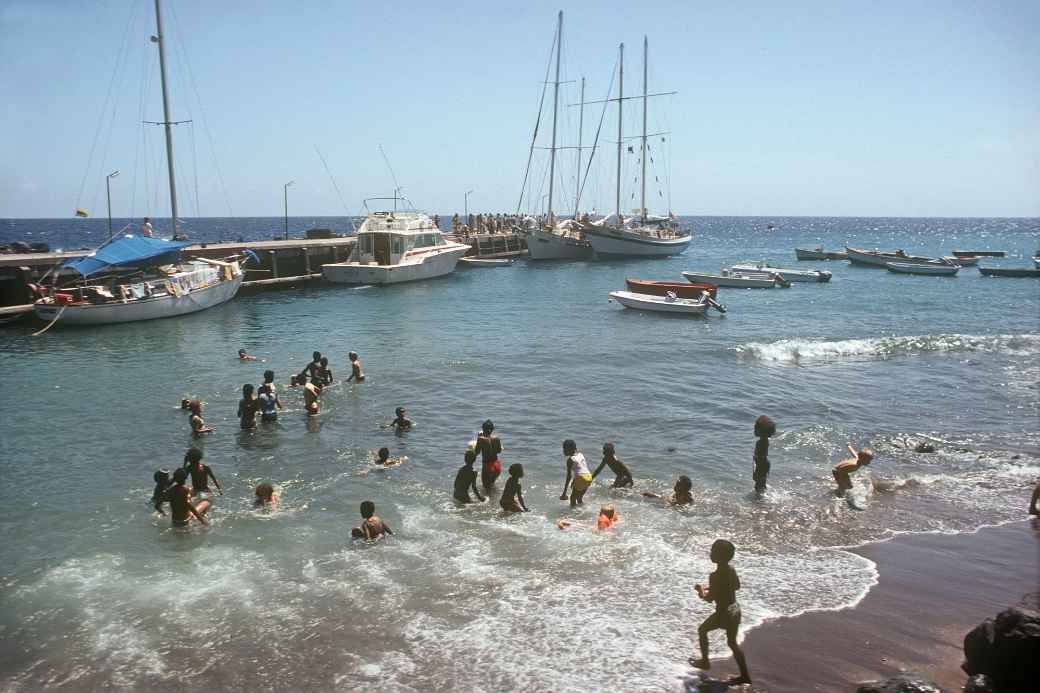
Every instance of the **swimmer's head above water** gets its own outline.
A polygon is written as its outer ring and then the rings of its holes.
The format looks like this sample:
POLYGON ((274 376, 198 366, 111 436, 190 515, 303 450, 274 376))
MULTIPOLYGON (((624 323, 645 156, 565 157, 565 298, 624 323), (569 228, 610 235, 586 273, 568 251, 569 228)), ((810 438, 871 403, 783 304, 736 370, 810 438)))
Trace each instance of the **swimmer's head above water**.
POLYGON ((510 466, 508 470, 509 476, 518 479, 524 477, 524 470, 522 464, 515 463, 510 466))
POLYGON ((573 454, 577 451, 576 442, 570 439, 566 439, 568 440, 563 441, 562 446, 564 454, 569 456, 573 454))
POLYGON ((375 504, 371 501, 363 501, 360 506, 360 512, 363 518, 368 519, 374 515, 375 511, 375 504))
POLYGON ((614 457, 615 453, 615 447, 613 443, 603 443, 602 451, 604 456, 614 457))
POLYGON ((674 486, 674 491, 678 494, 689 494, 692 488, 692 482, 688 476, 683 475, 679 477, 674 486))
POLYGON ((776 425, 774 421, 767 416, 763 415, 757 418, 754 425, 754 435, 759 438, 766 437, 772 437, 776 432, 776 425))
POLYGON ((403 418, 406 412, 406 408, 400 406, 395 409, 395 413, 398 418, 403 418))
POLYGON ((169 470, 163 469, 159 469, 154 473, 153 478, 156 484, 168 483, 170 480, 170 474, 169 470))
POLYGON ((203 454, 201 450, 195 447, 190 447, 186 453, 184 459, 185 463, 190 466, 194 466, 199 464, 203 458, 203 454))
POLYGON ((182 467, 175 470, 173 474, 173 481, 177 484, 183 484, 186 480, 188 476, 187 470, 182 467))
POLYGON ((489 418, 482 423, 482 430, 485 435, 489 435, 496 429, 493 423, 489 418))
POLYGON ((379 464, 385 464, 389 459, 390 454, 388 447, 383 447, 379 449, 377 454, 379 464))
POLYGON ((735 547, 730 541, 723 539, 718 539, 712 545, 710 552, 710 558, 714 563, 721 564, 728 564, 733 558, 735 554, 735 547))

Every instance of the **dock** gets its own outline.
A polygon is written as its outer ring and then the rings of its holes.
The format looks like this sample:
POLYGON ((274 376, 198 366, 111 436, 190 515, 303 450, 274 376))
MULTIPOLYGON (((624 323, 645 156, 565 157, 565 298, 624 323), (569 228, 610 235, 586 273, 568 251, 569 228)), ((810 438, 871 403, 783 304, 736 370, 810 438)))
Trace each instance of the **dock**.
POLYGON ((517 233, 482 234, 456 235, 445 234, 446 238, 457 242, 470 245, 471 249, 466 256, 480 258, 506 258, 522 256, 528 253, 525 235, 517 233))

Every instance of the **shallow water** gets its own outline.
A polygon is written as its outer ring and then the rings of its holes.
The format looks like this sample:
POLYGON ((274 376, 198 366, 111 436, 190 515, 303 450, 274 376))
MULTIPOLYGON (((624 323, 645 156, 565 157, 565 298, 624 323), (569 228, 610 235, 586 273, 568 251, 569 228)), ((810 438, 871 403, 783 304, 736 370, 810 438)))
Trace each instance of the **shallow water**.
MULTIPOLYGON (((1006 249, 1015 256, 992 264, 1025 266, 1040 241, 1037 220, 697 218, 695 242, 683 257, 653 261, 517 265, 502 269, 466 269, 439 281, 385 288, 318 287, 253 295, 187 318, 92 329, 59 329, 30 339, 31 326, 0 328, 0 360, 9 393, 0 406, 5 436, 0 595, 0 672, 7 688, 256 688, 422 690, 667 690, 679 688, 698 622, 709 612, 691 590, 711 569, 706 549, 720 535, 735 541, 745 622, 855 603, 876 580, 874 564, 841 548, 903 532, 962 531, 1022 517, 1040 457, 1040 282, 984 278, 968 267, 955 278, 910 277, 838 263, 795 263, 794 246, 857 244, 934 254, 965 247, 1006 249), (678 278, 681 270, 715 271, 725 262, 761 258, 834 272, 830 284, 796 284, 791 290, 719 290, 726 317, 678 319, 626 311, 606 299, 627 277, 678 278), (201 397, 214 432, 199 443, 228 493, 215 499, 211 528, 175 531, 149 511, 152 471, 176 466, 192 441, 178 401, 201 397), (337 377, 348 374, 347 350, 360 351, 368 381, 328 389, 319 418, 307 422, 298 395, 282 388, 286 409, 277 427, 242 435, 234 415, 241 388, 272 367, 283 384, 318 350, 329 355, 337 377), (449 492, 466 443, 488 417, 504 442, 504 463, 523 462, 529 514, 505 518, 494 503, 457 509, 449 492), (679 473, 694 479, 693 507, 676 511, 598 482, 576 513, 557 499, 563 482, 561 440, 570 437, 597 463, 601 442, 613 440, 641 490, 667 491, 679 473), (867 505, 861 512, 832 497, 829 469, 851 443, 876 448, 878 460, 856 481, 867 505), (777 420, 781 432, 772 440, 770 490, 762 500, 751 495, 752 420, 764 412, 777 420), (372 499, 398 536, 373 547, 349 541, 364 499, 372 499), (561 516, 591 522, 602 502, 614 502, 624 521, 610 534, 555 529, 561 516), (279 485, 283 501, 272 515, 252 510, 252 488, 263 479, 279 485), (370 452, 384 445, 409 461, 393 470, 372 470, 370 452), (396 405, 407 406, 418 427, 401 437, 386 428, 396 405), (238 363, 239 346, 265 358, 263 363, 238 363), (921 438, 938 445, 936 455, 911 451, 921 438)), ((68 222, 20 220, 3 228, 58 239, 71 233, 68 222)), ((233 234, 229 220, 196 220, 193 237, 215 239, 233 234)), ((279 220, 243 220, 245 237, 266 237, 279 220)))

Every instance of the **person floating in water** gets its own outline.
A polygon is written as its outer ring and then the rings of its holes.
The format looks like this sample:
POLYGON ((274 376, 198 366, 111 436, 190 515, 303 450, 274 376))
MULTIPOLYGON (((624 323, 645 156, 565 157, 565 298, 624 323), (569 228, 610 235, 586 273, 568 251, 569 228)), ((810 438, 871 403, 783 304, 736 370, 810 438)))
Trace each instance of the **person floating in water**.
POLYGON ((672 505, 687 505, 692 503, 692 482, 689 477, 682 475, 677 480, 673 488, 673 494, 666 498, 659 494, 651 492, 643 492, 642 495, 646 497, 666 500, 667 504, 672 505))
POLYGON ((257 400, 261 415, 261 422, 268 423, 277 421, 277 410, 282 408, 281 403, 274 391, 272 383, 265 383, 260 388, 257 400))
POLYGON ((602 460, 592 475, 593 481, 607 465, 616 476, 612 488, 625 488, 633 486, 634 483, 633 478, 629 470, 615 454, 615 446, 611 443, 604 443, 602 460))
POLYGON ((162 504, 170 499, 168 497, 169 492, 173 485, 170 472, 165 469, 159 469, 154 473, 153 478, 156 484, 152 495, 151 502, 155 510, 160 514, 166 515, 162 508, 162 504))
POLYGON ((508 477, 505 483, 500 501, 500 506, 504 511, 511 512, 529 512, 522 495, 521 480, 524 475, 522 464, 516 463, 510 466, 508 470, 508 477))
POLYGON ((203 453, 197 448, 191 447, 185 455, 183 469, 190 473, 192 482, 192 489, 194 493, 205 492, 209 492, 208 481, 211 478, 220 495, 224 495, 222 487, 209 466, 202 463, 203 453))
POLYGON ((191 413, 190 422, 192 433, 196 435, 212 432, 212 428, 206 426, 202 417, 203 403, 197 399, 189 400, 188 408, 191 413))
POLYGON ((303 383, 303 391, 305 407, 308 416, 316 416, 320 409, 318 399, 321 394, 321 387, 313 382, 305 380, 303 383))
POLYGON ((390 467, 399 465, 407 461, 408 457, 391 457, 390 454, 389 448, 383 447, 377 451, 376 455, 375 464, 384 467, 390 467))
POLYGON ((346 382, 363 382, 365 377, 362 371, 362 366, 357 352, 351 351, 348 355, 351 362, 351 373, 346 382))
POLYGON ((171 507, 172 523, 173 527, 184 527, 188 525, 192 515, 204 524, 209 524, 205 517, 210 505, 209 500, 203 500, 196 504, 192 502, 192 491, 183 484, 188 476, 188 471, 182 467, 174 471, 173 478, 174 486, 169 490, 168 497, 171 507))
POLYGON ((244 361, 255 361, 260 360, 255 356, 249 355, 246 350, 247 349, 242 348, 238 350, 238 356, 239 360, 244 361))
POLYGON ((476 444, 476 451, 480 453, 482 462, 481 473, 481 481, 486 490, 494 485, 502 470, 502 463, 499 456, 502 451, 502 445, 498 436, 494 434, 494 423, 489 419, 483 422, 481 432, 477 433, 476 444))
POLYGON ((857 452, 850 444, 847 447, 853 457, 843 460, 833 467, 832 473, 837 483, 836 495, 839 497, 844 497, 846 491, 852 489, 852 483, 849 475, 855 472, 861 468, 867 466, 873 461, 874 455, 873 451, 869 449, 864 449, 857 452))
POLYGON ((250 384, 244 384, 242 391, 242 398, 239 403, 237 414, 240 420, 240 428, 244 430, 251 430, 256 428, 256 413, 260 407, 260 403, 254 396, 254 386, 250 384))
MULTIPOLYGON (((611 528, 621 520, 620 514, 616 510, 613 505, 604 505, 600 509, 595 528, 598 531, 606 530, 611 528)), ((562 530, 581 526, 580 524, 569 520, 562 519, 557 522, 557 527, 562 530)))
POLYGON ((363 520, 360 526, 352 529, 352 538, 361 538, 367 540, 372 540, 380 537, 384 535, 392 535, 394 534, 390 527, 375 514, 375 504, 371 501, 365 501, 361 503, 360 510, 363 520))
POLYGON ((481 503, 487 500, 481 494, 477 488, 476 482, 477 476, 474 466, 476 459, 476 452, 473 450, 467 450, 464 457, 464 464, 458 471, 454 483, 454 489, 453 496, 456 501, 466 504, 474 502, 469 494, 470 488, 481 503))
POLYGON ((755 446, 753 480, 755 484, 755 493, 760 494, 764 493, 767 487, 767 481, 770 470, 770 463, 768 459, 769 443, 769 438, 776 434, 776 424, 767 416, 763 415, 757 418, 754 425, 754 434, 758 439, 755 446))
POLYGON ((414 422, 406 417, 406 409, 400 406, 395 409, 396 418, 391 422, 391 426, 395 427, 399 432, 411 429, 414 425, 414 422))
POLYGON ((275 492, 273 485, 267 482, 262 482, 255 487, 255 497, 254 506, 258 508, 274 508, 278 501, 278 496, 275 492))
POLYGON ((571 507, 582 504, 584 495, 590 486, 593 478, 584 455, 577 450, 576 443, 570 439, 566 439, 562 445, 565 458, 566 470, 565 485, 559 500, 568 500, 568 487, 570 487, 570 503, 571 507))
POLYGON ((321 386, 324 387, 333 383, 333 377, 331 369, 328 366, 328 358, 323 356, 320 361, 320 367, 319 372, 321 380, 321 386))
POLYGON ((717 564, 717 568, 709 577, 709 586, 705 590, 701 584, 695 584, 695 589, 701 600, 715 603, 715 613, 707 618, 698 629, 699 644, 701 653, 700 659, 689 658, 690 663, 697 668, 705 670, 710 669, 708 633, 714 630, 721 629, 725 630, 727 641, 739 670, 739 676, 728 680, 729 685, 751 684, 751 680, 744 654, 738 643, 737 638, 742 616, 735 592, 740 589, 740 581, 736 571, 730 564, 735 554, 735 546, 727 540, 719 539, 713 543, 710 553, 711 561, 717 564))

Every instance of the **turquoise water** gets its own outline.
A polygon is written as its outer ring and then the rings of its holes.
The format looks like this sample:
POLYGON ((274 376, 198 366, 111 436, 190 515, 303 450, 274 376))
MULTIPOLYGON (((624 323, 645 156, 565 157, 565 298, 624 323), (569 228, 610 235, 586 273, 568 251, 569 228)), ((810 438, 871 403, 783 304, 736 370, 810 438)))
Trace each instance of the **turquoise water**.
MULTIPOLYGON (((745 622, 855 603, 877 579, 874 564, 841 548, 910 531, 964 531, 1021 517, 1040 469, 1040 281, 984 278, 969 267, 953 278, 903 276, 836 263, 795 263, 793 247, 849 243, 933 255, 959 248, 1002 248, 1014 256, 991 264, 1027 266, 1040 241, 1039 220, 695 218, 695 241, 683 257, 650 261, 515 265, 502 269, 466 269, 442 280, 385 288, 317 287, 252 295, 186 318, 92 329, 60 329, 31 339, 32 326, 0 327, 0 361, 8 392, 0 407, 5 436, 0 597, 0 671, 6 688, 256 688, 406 690, 619 690, 679 688, 705 605, 691 591, 711 570, 706 549, 717 536, 735 541, 745 622), (786 291, 719 290, 728 315, 684 320, 624 310, 606 298, 629 277, 664 279, 748 258, 833 271, 830 284, 798 284, 786 291), (199 444, 228 493, 216 498, 209 529, 173 530, 147 504, 155 468, 176 466, 192 441, 178 403, 182 397, 201 397, 213 432, 199 444), (369 380, 359 385, 339 384, 325 392, 321 416, 307 421, 298 394, 281 388, 287 408, 276 428, 241 434, 235 414, 242 387, 271 367, 284 385, 315 349, 329 355, 337 378, 348 375, 347 351, 359 351, 369 380), (466 444, 485 418, 493 419, 504 444, 504 463, 523 462, 529 514, 505 518, 494 503, 458 509, 449 493, 466 444), (680 473, 694 479, 693 507, 677 511, 598 482, 576 513, 560 500, 563 438, 573 438, 592 461, 610 440, 636 477, 636 490, 666 491, 680 473), (868 502, 860 512, 831 497, 830 469, 850 443, 875 447, 878 460, 857 481, 868 502), (778 421, 769 491, 762 500, 751 497, 752 423, 763 412, 778 421), (371 499, 398 535, 374 547, 350 542, 361 500, 371 499), (612 535, 556 529, 559 517, 589 522, 606 501, 615 504, 624 520, 612 535), (254 511, 251 490, 262 479, 280 486, 283 501, 273 514, 254 511), (373 469, 370 452, 384 445, 409 461, 393 470, 373 469), (396 406, 405 405, 418 427, 399 437, 386 427, 396 406), (932 456, 912 452, 913 443, 926 438, 939 447, 932 456), (239 346, 264 358, 263 364, 237 361, 239 346)), ((193 238, 268 237, 281 220, 262 220, 193 220, 193 238)), ((52 240, 70 236, 68 221, 5 221, 5 234, 52 240)))

